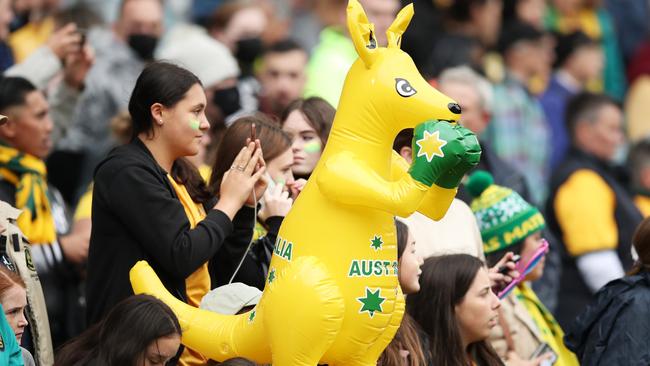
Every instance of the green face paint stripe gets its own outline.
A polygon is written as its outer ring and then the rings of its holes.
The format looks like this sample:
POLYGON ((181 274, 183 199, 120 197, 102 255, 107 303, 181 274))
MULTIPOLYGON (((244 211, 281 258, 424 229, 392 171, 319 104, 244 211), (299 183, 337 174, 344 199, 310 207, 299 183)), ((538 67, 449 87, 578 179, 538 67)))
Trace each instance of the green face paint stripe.
POLYGON ((316 140, 314 140, 304 145, 304 151, 308 153, 317 153, 321 151, 321 145, 320 141, 316 140))
POLYGON ((190 119, 189 122, 190 127, 195 130, 199 130, 200 128, 200 121, 197 119, 190 119))

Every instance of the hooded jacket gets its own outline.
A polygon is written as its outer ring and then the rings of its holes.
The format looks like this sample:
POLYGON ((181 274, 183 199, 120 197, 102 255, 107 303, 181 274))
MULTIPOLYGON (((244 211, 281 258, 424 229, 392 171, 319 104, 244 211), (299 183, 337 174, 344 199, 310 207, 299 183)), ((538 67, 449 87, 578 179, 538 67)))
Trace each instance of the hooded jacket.
POLYGON ((598 292, 594 300, 572 325, 564 338, 566 346, 576 354, 582 366, 611 365, 644 366, 650 365, 650 319, 647 315, 650 304, 650 273, 643 271, 636 275, 627 276, 609 283, 598 292))
POLYGON ((138 260, 147 260, 169 291, 181 300, 186 301, 185 279, 216 255, 229 255, 240 258, 244 255, 253 230, 254 208, 242 207, 231 222, 226 213, 213 209, 216 199, 203 205, 208 215, 192 230, 184 209, 167 177, 167 172, 160 167, 144 144, 137 138, 132 142, 113 150, 96 169, 92 206, 92 229, 89 249, 87 287, 87 319, 90 325, 97 322, 118 302, 133 294, 129 278, 129 270, 138 260))

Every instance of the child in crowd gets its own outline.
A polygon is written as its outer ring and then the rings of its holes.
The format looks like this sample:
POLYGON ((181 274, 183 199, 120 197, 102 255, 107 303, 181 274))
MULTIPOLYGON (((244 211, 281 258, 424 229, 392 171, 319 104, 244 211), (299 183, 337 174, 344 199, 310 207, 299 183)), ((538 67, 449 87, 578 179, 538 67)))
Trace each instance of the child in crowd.
MULTIPOLYGON (((525 277, 501 303, 499 324, 491 331, 490 341, 500 357, 506 361, 507 365, 539 365, 545 360, 556 360, 553 366, 579 365, 574 355, 562 343, 563 331, 551 314, 539 300, 528 283, 541 278, 544 268, 544 260, 543 255, 537 264, 525 277)), ((487 171, 478 171, 471 175, 466 186, 469 193, 475 197, 471 205, 480 227, 488 266, 494 266, 507 251, 520 256, 520 263, 528 263, 543 244, 541 233, 546 224, 539 210, 525 201, 515 191, 493 184, 493 177, 487 171)))
POLYGON ((294 176, 301 178, 308 179, 318 162, 326 144, 336 111, 327 101, 319 97, 309 97, 311 98, 297 100, 288 105, 281 118, 282 124, 282 129, 288 133, 292 139, 292 148, 294 155, 294 164, 292 168, 294 176))
POLYGON ((424 331, 423 340, 431 357, 431 365, 442 366, 476 365, 487 366, 502 366, 502 362, 487 340, 493 327, 498 323, 499 300, 493 292, 487 269, 482 261, 475 257, 464 254, 454 254, 428 258, 424 262, 420 279, 420 291, 407 297, 407 311, 424 331))
POLYGON ((61 366, 94 365, 130 365, 163 366, 176 357, 179 350, 181 337, 181 328, 178 320, 170 308, 160 300, 148 295, 134 295, 122 301, 112 308, 105 318, 65 345, 58 352, 55 364, 61 366))
MULTIPOLYGON (((232 281, 240 282, 263 289, 276 238, 283 220, 289 211, 293 202, 304 185, 304 180, 295 180, 291 171, 294 160, 290 136, 269 118, 261 114, 237 119, 226 131, 218 148, 209 187, 218 197, 222 181, 231 168, 233 162, 246 140, 251 138, 253 125, 255 126, 255 134, 262 147, 266 168, 265 176, 268 186, 266 191, 255 191, 257 202, 263 202, 257 217, 259 222, 256 226, 254 240, 248 251, 248 246, 230 247, 216 255, 212 260, 210 269, 213 287, 224 285, 232 281), (241 268, 237 269, 242 260, 241 268)), ((230 235, 240 237, 248 243, 251 239, 250 232, 236 230, 230 235)), ((250 217, 251 225, 255 217, 250 217)))
MULTIPOLYGON (((17 343, 21 344, 22 337, 28 323, 25 313, 28 304, 27 302, 26 285, 20 276, 16 273, 1 265, 0 266, 0 301, 7 321, 14 333, 17 343)), ((35 365, 33 357, 26 349, 22 348, 23 359, 26 366, 35 365)))
MULTIPOLYGON (((392 341, 384 351, 378 362, 379 366, 417 366, 425 364, 425 353, 422 348, 419 338, 417 325, 409 314, 405 313, 401 325, 392 341)), ((420 267, 423 262, 422 256, 416 252, 416 242, 407 225, 401 221, 395 219, 397 238, 398 262, 398 278, 400 287, 405 295, 412 294, 420 290, 419 278, 421 272, 420 267)))

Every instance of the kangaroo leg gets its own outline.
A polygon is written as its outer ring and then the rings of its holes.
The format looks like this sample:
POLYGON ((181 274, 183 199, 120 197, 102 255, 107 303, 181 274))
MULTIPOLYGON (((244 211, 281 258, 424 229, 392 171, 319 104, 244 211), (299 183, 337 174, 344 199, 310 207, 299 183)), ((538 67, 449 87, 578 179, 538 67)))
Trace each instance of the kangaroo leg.
POLYGON ((405 311, 405 304, 404 297, 400 289, 396 301, 394 310, 389 325, 381 335, 370 347, 362 359, 353 365, 376 365, 379 358, 385 349, 391 342, 399 328, 405 311))
POLYGON ((328 273, 326 268, 316 257, 300 257, 283 270, 274 281, 267 284, 265 296, 264 318, 267 335, 270 342, 273 366, 315 366, 334 341, 343 322, 344 310, 344 301, 338 286, 328 273))

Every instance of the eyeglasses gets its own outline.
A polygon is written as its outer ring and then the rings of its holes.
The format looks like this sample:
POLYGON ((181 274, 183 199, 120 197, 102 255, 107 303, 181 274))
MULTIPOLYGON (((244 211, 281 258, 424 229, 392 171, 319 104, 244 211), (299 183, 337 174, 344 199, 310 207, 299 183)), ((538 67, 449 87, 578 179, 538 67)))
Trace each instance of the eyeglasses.
POLYGON ((548 251, 549 249, 549 244, 546 239, 541 239, 541 244, 535 251, 526 261, 522 260, 517 263, 515 267, 515 270, 520 273, 519 277, 514 279, 502 290, 496 295, 501 299, 505 298, 515 286, 524 281, 525 277, 532 272, 535 267, 548 251))

